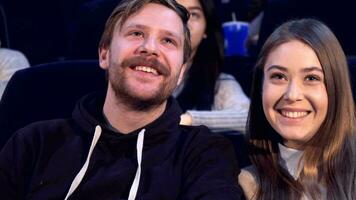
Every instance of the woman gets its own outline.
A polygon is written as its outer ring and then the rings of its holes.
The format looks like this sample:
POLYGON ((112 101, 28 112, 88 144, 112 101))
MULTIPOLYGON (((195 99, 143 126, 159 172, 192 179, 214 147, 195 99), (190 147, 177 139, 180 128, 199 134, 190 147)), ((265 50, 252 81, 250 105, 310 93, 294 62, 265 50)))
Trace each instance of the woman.
POLYGON ((0 43, 0 100, 8 82, 14 73, 19 70, 30 66, 28 61, 26 57, 21 52, 1 47, 1 40, 0 43))
POLYGON ((203 124, 216 131, 227 130, 232 130, 245 131, 245 124, 248 114, 249 100, 233 76, 221 72, 221 68, 224 56, 223 51, 223 40, 221 32, 221 26, 217 18, 217 14, 215 11, 213 0, 178 0, 177 2, 186 7, 190 13, 189 26, 191 32, 192 54, 189 64, 189 69, 186 75, 186 79, 178 87, 174 94, 183 110, 187 112, 181 116, 181 124, 190 125, 199 125, 203 124))
POLYGON ((253 165, 243 169, 239 177, 239 182, 243 189, 247 199, 356 199, 356 182, 355 113, 346 58, 337 39, 328 27, 317 20, 309 19, 303 19, 284 23, 272 33, 264 45, 256 64, 251 99, 251 108, 248 119, 247 130, 251 147, 250 157, 253 165))

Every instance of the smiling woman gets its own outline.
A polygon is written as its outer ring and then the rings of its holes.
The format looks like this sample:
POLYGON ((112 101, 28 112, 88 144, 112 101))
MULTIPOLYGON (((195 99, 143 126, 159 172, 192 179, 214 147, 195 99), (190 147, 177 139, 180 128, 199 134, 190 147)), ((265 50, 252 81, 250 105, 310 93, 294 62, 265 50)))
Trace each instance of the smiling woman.
POLYGON ((256 64, 251 99, 251 107, 248 119, 248 135, 250 147, 250 157, 253 165, 244 169, 239 176, 239 182, 243 189, 247 199, 356 199, 356 164, 355 113, 346 58, 337 39, 328 27, 319 21, 311 19, 303 19, 284 23, 272 33, 264 45, 256 64))
POLYGON ((324 77, 322 68, 317 56, 313 49, 299 40, 292 40, 279 46, 268 55, 264 69, 263 94, 262 99, 264 111, 267 119, 273 128, 280 134, 283 139, 284 145, 295 148, 301 148, 316 132, 325 118, 327 110, 328 102, 327 93, 324 82, 324 77))

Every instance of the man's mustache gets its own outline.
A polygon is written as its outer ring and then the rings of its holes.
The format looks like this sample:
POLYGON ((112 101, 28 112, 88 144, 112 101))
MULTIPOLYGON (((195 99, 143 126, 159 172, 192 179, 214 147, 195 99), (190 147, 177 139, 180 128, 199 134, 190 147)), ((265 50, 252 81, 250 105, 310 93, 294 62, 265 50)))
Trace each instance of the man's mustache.
POLYGON ((170 75, 170 71, 168 67, 167 67, 159 61, 157 59, 153 58, 148 59, 147 57, 141 56, 136 56, 138 57, 134 57, 128 58, 123 60, 121 64, 122 67, 128 67, 132 68, 138 66, 144 66, 149 67, 155 69, 158 73, 159 75, 168 76, 170 75))

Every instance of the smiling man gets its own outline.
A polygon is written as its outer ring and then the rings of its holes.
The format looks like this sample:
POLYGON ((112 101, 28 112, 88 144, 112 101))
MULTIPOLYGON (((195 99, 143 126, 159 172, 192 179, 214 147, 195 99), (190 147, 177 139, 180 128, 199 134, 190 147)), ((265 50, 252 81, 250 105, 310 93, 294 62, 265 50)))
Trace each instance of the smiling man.
POLYGON ((1 198, 8 199, 150 199, 185 199, 240 199, 240 191, 235 181, 239 171, 231 145, 221 136, 212 134, 206 127, 179 126, 181 111, 177 103, 170 95, 184 74, 185 65, 190 55, 190 40, 187 25, 188 16, 187 11, 173 0, 124 0, 114 11, 108 20, 99 47, 100 67, 107 70, 109 83, 106 94, 92 94, 85 97, 78 103, 71 119, 61 119, 34 123, 20 130, 14 135, 0 153, 0 188, 1 198))
POLYGON ((104 112, 110 123, 116 127, 115 125, 120 126, 119 131, 129 132, 141 127, 161 115, 166 106, 166 101, 175 88, 178 82, 182 78, 184 71, 186 58, 190 53, 189 33, 182 24, 182 20, 176 12, 162 5, 155 3, 151 3, 132 15, 123 23, 120 13, 128 11, 117 9, 115 10, 108 22, 100 44, 99 54, 101 67, 109 71, 109 86, 106 100, 104 106, 104 112), (123 112, 133 114, 132 118, 128 120, 127 115, 122 115, 123 112), (132 125, 132 120, 138 125, 132 125))

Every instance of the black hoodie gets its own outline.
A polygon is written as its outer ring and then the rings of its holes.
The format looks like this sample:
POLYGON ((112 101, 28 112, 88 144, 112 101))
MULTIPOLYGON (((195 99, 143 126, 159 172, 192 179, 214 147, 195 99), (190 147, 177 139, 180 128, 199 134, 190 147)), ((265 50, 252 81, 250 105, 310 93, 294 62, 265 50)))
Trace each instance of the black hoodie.
POLYGON ((136 199, 159 200, 188 199, 239 199, 241 194, 236 182, 236 178, 239 171, 231 145, 221 136, 212 133, 205 127, 191 127, 179 125, 181 111, 175 100, 170 98, 163 114, 153 122, 129 134, 123 134, 113 131, 106 124, 102 112, 104 100, 104 95, 93 94, 82 99, 77 105, 71 119, 62 119, 39 122, 30 125, 16 132, 0 153, 0 189, 1 199, 65 199, 73 181, 88 159, 89 163, 78 185, 67 199, 127 199, 132 188, 136 173, 140 170, 136 199), (141 168, 138 166, 138 152, 136 146, 139 132, 144 132, 141 168), (89 150, 95 133, 99 138, 97 144, 93 146, 93 150, 91 156, 89 150))

